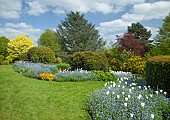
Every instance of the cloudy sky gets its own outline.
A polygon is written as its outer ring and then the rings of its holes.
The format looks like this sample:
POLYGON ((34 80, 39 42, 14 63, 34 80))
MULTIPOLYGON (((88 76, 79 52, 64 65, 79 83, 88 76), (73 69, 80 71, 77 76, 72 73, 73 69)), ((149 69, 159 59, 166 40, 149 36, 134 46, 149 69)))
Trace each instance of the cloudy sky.
POLYGON ((55 30, 62 20, 66 19, 66 14, 71 11, 79 11, 84 14, 86 19, 91 23, 95 24, 96 27, 100 32, 101 37, 109 43, 111 42, 115 42, 116 35, 121 35, 126 31, 128 26, 135 22, 139 22, 145 27, 152 31, 152 39, 157 33, 159 27, 161 27, 164 18, 170 11, 170 0, 0 0, 0 36, 5 36, 10 39, 11 39, 18 35, 22 34, 27 35, 36 43, 40 36, 42 32, 44 32, 46 28, 55 30))

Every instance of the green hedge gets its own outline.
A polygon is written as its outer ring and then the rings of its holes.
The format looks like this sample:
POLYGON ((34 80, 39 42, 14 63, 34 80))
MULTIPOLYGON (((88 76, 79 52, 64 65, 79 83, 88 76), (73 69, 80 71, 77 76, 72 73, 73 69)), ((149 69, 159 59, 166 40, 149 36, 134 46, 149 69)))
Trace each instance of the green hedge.
POLYGON ((157 56, 150 58, 146 63, 146 78, 147 84, 151 86, 152 88, 156 90, 157 89, 162 89, 170 94, 170 56, 157 56))
POLYGON ((97 52, 86 51, 84 52, 77 52, 73 54, 68 56, 68 61, 72 68, 73 69, 77 69, 77 68, 85 70, 97 70, 108 71, 109 69, 109 65, 108 60, 105 54, 97 52))
POLYGON ((44 46, 40 47, 33 47, 28 50, 27 54, 28 60, 36 63, 38 62, 43 63, 54 63, 56 60, 54 52, 49 48, 44 46))

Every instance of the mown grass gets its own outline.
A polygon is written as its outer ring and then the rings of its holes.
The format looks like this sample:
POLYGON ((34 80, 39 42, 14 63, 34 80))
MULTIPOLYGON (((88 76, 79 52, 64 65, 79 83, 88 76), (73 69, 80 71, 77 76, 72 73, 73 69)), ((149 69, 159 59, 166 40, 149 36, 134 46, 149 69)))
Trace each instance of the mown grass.
POLYGON ((4 65, 0 66, 0 119, 3 120, 88 120, 89 118, 88 114, 87 113, 84 108, 84 102, 92 92, 99 88, 99 89, 103 86, 104 82, 100 82, 94 81, 96 82, 51 82, 39 80, 37 80, 25 77, 22 75, 16 72, 12 69, 13 65, 2 66, 4 65))

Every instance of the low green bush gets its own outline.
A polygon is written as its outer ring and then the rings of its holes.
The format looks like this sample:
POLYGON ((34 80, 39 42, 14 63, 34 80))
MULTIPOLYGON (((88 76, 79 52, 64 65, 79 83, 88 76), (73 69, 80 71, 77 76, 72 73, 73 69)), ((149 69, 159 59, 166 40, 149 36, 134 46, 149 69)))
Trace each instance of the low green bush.
POLYGON ((27 54, 28 60, 33 62, 36 63, 40 62, 41 63, 54 63, 56 60, 54 52, 49 48, 44 46, 40 47, 33 47, 28 50, 27 54))
POLYGON ((147 60, 146 65, 146 70, 145 68, 146 74, 146 78, 147 84, 151 86, 152 88, 156 90, 157 89, 162 89, 170 94, 170 56, 154 56, 156 57, 151 57, 151 58, 147 60))
POLYGON ((61 64, 57 64, 58 69, 61 71, 70 69, 70 64, 64 63, 59 63, 61 64))
POLYGON ((77 68, 90 71, 91 70, 97 70, 108 71, 109 69, 109 65, 108 60, 105 54, 97 52, 86 51, 84 52, 77 52, 68 56, 68 61, 72 68, 73 69, 77 69, 77 68))
POLYGON ((98 71, 94 70, 90 72, 94 74, 97 76, 99 81, 117 81, 117 79, 115 75, 110 72, 98 71))

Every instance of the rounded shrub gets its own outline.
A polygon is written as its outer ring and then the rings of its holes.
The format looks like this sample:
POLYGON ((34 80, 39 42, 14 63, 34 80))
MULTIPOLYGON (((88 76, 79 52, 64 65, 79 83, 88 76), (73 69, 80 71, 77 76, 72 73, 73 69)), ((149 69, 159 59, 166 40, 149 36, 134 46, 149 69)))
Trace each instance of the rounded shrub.
POLYGON ((154 56, 156 57, 151 57, 151 58, 147 60, 146 65, 146 70, 145 68, 146 74, 146 78, 147 84, 151 86, 154 89, 162 89, 170 94, 170 56, 154 56))
POLYGON ((134 74, 144 75, 145 70, 143 69, 145 68, 146 60, 143 58, 139 56, 134 56, 128 59, 128 60, 123 63, 123 70, 127 72, 130 72, 134 74))
POLYGON ((40 47, 34 47, 28 50, 27 54, 28 60, 37 63, 35 62, 46 63, 54 63, 56 60, 54 52, 49 48, 44 46, 40 47))
POLYGON ((84 52, 77 52, 68 56, 68 61, 72 68, 73 69, 82 68, 84 70, 97 70, 108 71, 109 69, 109 65, 108 60, 105 54, 97 52, 86 51, 84 52))
POLYGON ((56 63, 59 64, 63 63, 62 62, 62 59, 59 57, 56 58, 56 63))

